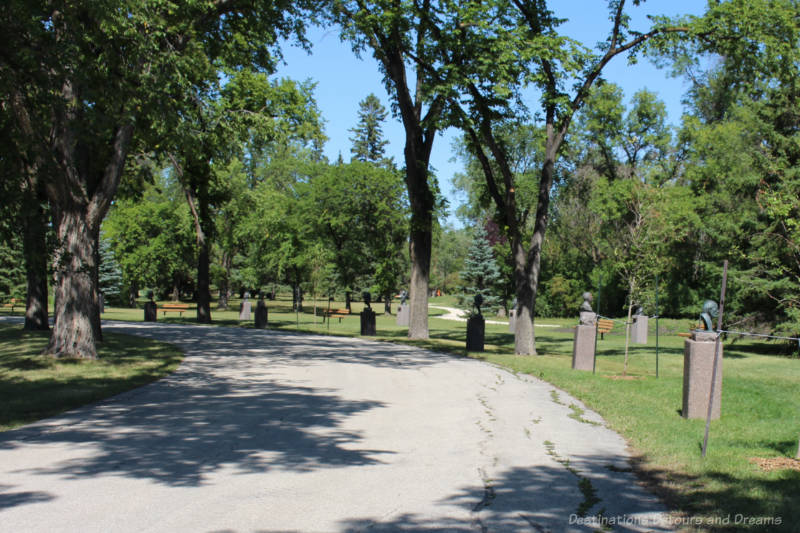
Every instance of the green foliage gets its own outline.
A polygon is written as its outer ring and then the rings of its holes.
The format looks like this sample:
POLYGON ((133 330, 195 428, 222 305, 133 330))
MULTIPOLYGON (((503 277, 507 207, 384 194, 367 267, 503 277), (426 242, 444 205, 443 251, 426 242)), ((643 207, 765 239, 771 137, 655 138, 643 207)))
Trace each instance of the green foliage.
POLYGON ((477 226, 474 231, 472 242, 468 250, 460 276, 464 282, 463 291, 459 299, 460 305, 466 309, 473 309, 474 297, 480 294, 483 299, 482 311, 496 311, 500 304, 500 299, 498 295, 498 286, 500 282, 500 270, 495 260, 492 248, 489 243, 486 230, 481 226, 477 226))
POLYGON ((100 259, 99 272, 99 289, 108 303, 120 304, 123 300, 123 277, 121 269, 114 256, 111 243, 101 235, 99 250, 100 259))
POLYGON ((9 235, 9 238, 0 241, 0 296, 4 301, 10 298, 24 299, 27 291, 26 284, 25 265, 22 250, 22 242, 18 235, 14 236, 9 235))
POLYGON ((390 294, 397 289, 404 266, 401 251, 408 231, 406 220, 407 206, 402 178, 396 170, 354 160, 350 164, 324 166, 313 178, 308 189, 308 223, 314 228, 314 232, 326 245, 335 264, 340 287, 349 290, 357 290, 359 284, 366 289, 365 278, 371 277, 381 295, 390 294))
POLYGON ((351 150, 354 159, 364 162, 370 162, 382 166, 392 166, 392 160, 385 158, 385 147, 389 142, 383 138, 382 124, 387 118, 386 110, 374 94, 370 94, 359 103, 358 124, 350 130, 354 134, 350 139, 353 144, 351 150))
POLYGON ((431 286, 440 289, 446 294, 452 293, 463 284, 460 275, 471 240, 471 236, 466 228, 457 228, 447 225, 438 229, 434 235, 435 239, 431 267, 431 286))
MULTIPOLYGON (((162 296, 176 288, 181 289, 193 279, 193 273, 195 240, 191 216, 183 198, 172 196, 153 185, 146 189, 142 200, 121 200, 115 203, 104 223, 104 235, 108 240, 121 269, 124 281, 127 286, 156 288, 162 296)), ((159 185, 168 187, 169 181, 161 181, 159 185)))

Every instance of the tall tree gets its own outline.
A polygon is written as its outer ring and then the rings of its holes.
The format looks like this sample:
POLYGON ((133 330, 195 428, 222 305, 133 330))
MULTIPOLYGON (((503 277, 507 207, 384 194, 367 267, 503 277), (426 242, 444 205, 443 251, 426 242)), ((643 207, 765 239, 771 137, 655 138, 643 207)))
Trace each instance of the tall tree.
MULTIPOLYGON (((505 228, 512 250, 518 310, 515 333, 515 351, 519 354, 536 354, 533 320, 541 266, 541 253, 549 218, 550 200, 558 161, 574 116, 609 62, 618 55, 635 51, 657 35, 689 31, 685 26, 655 25, 646 32, 630 31, 624 0, 609 1, 611 28, 608 37, 597 53, 556 32, 560 22, 542 1, 512 0, 508 4, 500 2, 506 26, 500 29, 485 18, 467 19, 464 30, 453 38, 471 44, 471 58, 480 59, 467 65, 460 85, 469 98, 461 116, 461 125, 469 136, 471 148, 482 167, 491 197, 496 207, 500 224, 505 228), (523 238, 528 211, 519 208, 516 179, 507 148, 499 134, 514 114, 508 103, 520 102, 514 97, 524 80, 530 80, 538 90, 544 143, 539 170, 538 186, 530 239, 523 238), (485 62, 485 55, 492 57, 495 61, 485 62)), ((480 16, 480 12, 470 11, 464 17, 480 16)), ((491 20, 498 20, 493 12, 491 20)))
POLYGON ((31 161, 49 161, 47 173, 35 167, 52 209, 57 241, 55 260, 55 325, 47 351, 54 356, 96 357, 95 343, 100 334, 97 292, 97 245, 100 225, 115 195, 135 133, 144 131, 147 124, 163 124, 163 118, 179 112, 172 105, 183 103, 187 87, 202 86, 216 74, 215 63, 272 65, 268 47, 302 26, 298 3, 280 0, 273 2, 210 2, 194 0, 177 4, 155 0, 65 4, 54 5, 46 1, 11 0, 3 6, 0 23, 7 44, 0 58, 1 97, 13 116, 16 137, 31 161))
POLYGON ((387 111, 376 96, 372 93, 359 103, 358 122, 356 126, 350 130, 354 134, 350 139, 352 143, 351 151, 353 158, 359 161, 383 165, 391 164, 391 160, 387 160, 385 156, 385 148, 388 143, 383 136, 382 125, 387 117, 387 111))
POLYGON ((434 216, 437 200, 435 179, 429 168, 434 139, 443 121, 448 89, 447 80, 450 67, 461 62, 461 50, 440 48, 435 29, 436 24, 457 24, 456 19, 442 3, 426 0, 416 2, 333 0, 332 5, 332 18, 342 26, 342 36, 351 42, 356 52, 370 51, 380 65, 386 87, 393 100, 393 110, 401 118, 405 132, 404 164, 406 184, 411 211, 410 232, 410 248, 411 272, 409 289, 410 319, 408 334, 409 338, 428 339, 428 297, 434 216))

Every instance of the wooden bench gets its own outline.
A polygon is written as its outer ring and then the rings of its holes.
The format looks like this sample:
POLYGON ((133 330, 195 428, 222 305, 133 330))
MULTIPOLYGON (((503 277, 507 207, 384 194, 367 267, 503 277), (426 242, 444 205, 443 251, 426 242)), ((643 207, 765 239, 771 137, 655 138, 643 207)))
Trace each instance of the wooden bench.
POLYGON ((19 306, 21 305, 16 298, 11 298, 8 302, 3 304, 2 307, 10 309, 11 314, 13 315, 15 307, 19 306))
POLYGON ((187 304, 175 303, 167 303, 162 305, 157 309, 163 312, 164 316, 168 312, 178 312, 181 317, 183 312, 188 311, 189 307, 187 304))
POLYGON ((597 330, 601 336, 601 341, 604 337, 604 334, 609 332, 613 329, 614 321, 610 319, 599 318, 597 321, 597 330))
POLYGON ((345 308, 343 309, 332 309, 324 311, 324 316, 328 318, 329 321, 331 317, 338 318, 340 323, 343 318, 351 314, 351 310, 345 308))

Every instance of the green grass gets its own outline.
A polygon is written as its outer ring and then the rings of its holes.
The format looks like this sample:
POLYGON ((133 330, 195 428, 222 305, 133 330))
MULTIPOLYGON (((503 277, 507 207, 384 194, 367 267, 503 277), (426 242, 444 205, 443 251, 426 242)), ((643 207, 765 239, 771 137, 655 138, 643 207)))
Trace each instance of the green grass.
MULTIPOLYGON (((712 422, 708 457, 700 456, 705 421, 681 418, 683 358, 684 339, 676 335, 689 329, 692 320, 660 320, 659 375, 656 379, 654 321, 650 321, 649 345, 631 345, 627 379, 621 379, 625 336, 621 325, 598 343, 597 374, 570 370, 574 319, 537 319, 537 323, 557 327, 536 327, 538 357, 513 356, 513 336, 505 325, 486 325, 486 352, 467 354, 465 350, 466 324, 431 317, 429 321, 430 339, 419 342, 407 339, 407 329, 396 325, 394 316, 382 316, 383 304, 372 304, 377 314, 378 340, 410 344, 434 350, 479 358, 518 372, 535 375, 572 394, 604 417, 609 426, 627 439, 635 456, 635 469, 671 507, 705 525, 694 528, 701 531, 795 531, 800 521, 800 506, 796 505, 800 487, 800 472, 790 470, 763 472, 748 460, 754 457, 794 457, 800 432, 800 359, 781 356, 782 346, 758 340, 729 339, 725 344, 724 379, 721 420, 712 422), (736 523, 737 514, 744 517, 780 517, 783 525, 767 527, 736 523), (730 524, 719 523, 730 516, 730 524)), ((290 300, 268 301, 270 329, 349 336, 359 335, 361 303, 353 303, 353 315, 327 324, 312 313, 313 301, 305 301, 305 313, 292 313, 290 300)), ((253 321, 238 321, 238 300, 231 302, 231 310, 211 309, 215 324, 252 327, 253 321)), ((143 310, 107 309, 104 319, 143 320, 143 310)), ((165 318, 159 313, 159 321, 196 324, 193 309, 180 318, 172 312, 165 318)), ((572 405, 572 418, 584 421, 580 407, 572 405)), ((433 304, 452 305, 452 301, 431 300, 433 304)), ((331 308, 344 308, 344 302, 331 302, 331 308)), ((320 312, 328 302, 318 302, 320 312)))
POLYGON ((173 346, 137 337, 105 333, 103 342, 99 347, 97 360, 56 359, 40 354, 48 342, 48 333, 23 331, 19 326, 0 325, 0 431, 11 429, 77 407, 98 401, 156 380, 175 370, 183 357, 182 353, 173 346))

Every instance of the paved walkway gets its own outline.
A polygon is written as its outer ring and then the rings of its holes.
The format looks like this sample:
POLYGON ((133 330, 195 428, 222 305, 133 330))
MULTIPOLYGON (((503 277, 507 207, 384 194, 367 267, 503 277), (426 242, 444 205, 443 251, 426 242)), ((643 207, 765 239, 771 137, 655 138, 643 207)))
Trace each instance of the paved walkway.
POLYGON ((146 336, 178 344, 188 355, 178 371, 161 381, 84 408, 0 435, 0 530, 28 532, 370 532, 595 531, 577 519, 578 511, 627 522, 614 531, 662 531, 667 529, 662 504, 639 487, 629 470, 625 443, 593 413, 584 415, 592 424, 569 418, 571 404, 581 404, 547 383, 481 363, 404 346, 367 341, 245 329, 134 323, 107 323, 104 330, 146 336))
MULTIPOLYGON (((436 316, 434 318, 456 321, 465 322, 467 321, 465 311, 457 308, 429 304, 428 308, 444 310, 448 312, 444 315, 436 316)), ((485 324, 508 325, 508 320, 503 321, 489 320, 485 320, 485 324)), ((555 328, 559 327, 558 325, 533 323, 535 327, 555 328)))

